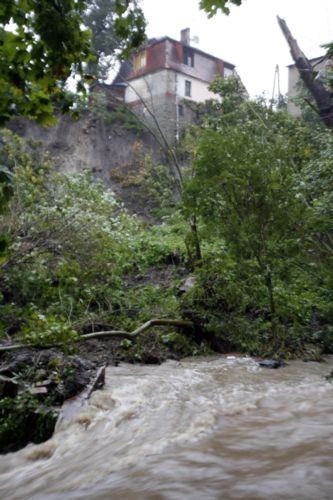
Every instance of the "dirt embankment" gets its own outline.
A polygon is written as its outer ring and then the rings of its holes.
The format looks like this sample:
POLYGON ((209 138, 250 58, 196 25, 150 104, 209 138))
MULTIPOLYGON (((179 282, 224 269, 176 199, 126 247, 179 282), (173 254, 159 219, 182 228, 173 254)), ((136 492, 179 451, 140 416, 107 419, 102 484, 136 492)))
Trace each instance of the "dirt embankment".
POLYGON ((128 173, 132 173, 140 169, 143 158, 148 155, 158 162, 163 161, 163 151, 153 135, 147 131, 134 131, 127 129, 120 121, 109 122, 97 116, 92 112, 86 111, 76 121, 67 115, 60 116, 56 125, 47 128, 25 119, 17 119, 10 124, 10 129, 19 135, 35 144, 42 153, 46 153, 55 169, 62 172, 71 173, 90 171, 108 187, 111 187, 130 210, 142 216, 146 215, 145 205, 137 195, 139 191, 127 181, 128 173))

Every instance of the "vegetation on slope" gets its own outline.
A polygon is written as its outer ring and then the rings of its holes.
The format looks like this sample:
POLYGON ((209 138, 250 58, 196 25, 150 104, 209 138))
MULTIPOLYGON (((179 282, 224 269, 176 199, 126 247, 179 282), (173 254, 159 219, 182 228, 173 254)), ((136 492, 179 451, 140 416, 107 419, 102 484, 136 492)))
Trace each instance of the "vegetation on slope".
MULTIPOLYGON (((13 173, 14 192, 9 211, 3 220, 1 232, 8 234, 8 248, 1 264, 1 300, 0 319, 5 337, 15 335, 21 340, 40 345, 60 344, 73 345, 80 335, 102 329, 131 331, 152 317, 194 320, 194 333, 185 333, 190 345, 179 354, 199 353, 201 348, 235 349, 259 355, 282 356, 305 355, 311 344, 321 350, 332 351, 332 232, 332 134, 319 126, 314 127, 290 117, 283 111, 273 111, 263 102, 248 102, 237 82, 229 80, 214 83, 213 89, 224 96, 223 103, 210 103, 209 112, 201 125, 189 129, 183 143, 183 154, 192 167, 186 170, 183 198, 177 205, 172 203, 172 186, 169 176, 153 175, 154 169, 151 158, 141 156, 135 181, 153 200, 164 222, 149 226, 127 212, 111 191, 107 190, 87 173, 73 176, 56 173, 40 158, 33 146, 28 152, 22 141, 8 132, 2 134, 5 167, 13 173), (187 223, 189 215, 197 217, 202 256, 200 263, 192 260, 194 242, 187 223), (179 293, 179 284, 190 272, 197 278, 190 290, 184 294, 179 293)), ((157 341, 172 348, 173 331, 162 331, 157 341)))

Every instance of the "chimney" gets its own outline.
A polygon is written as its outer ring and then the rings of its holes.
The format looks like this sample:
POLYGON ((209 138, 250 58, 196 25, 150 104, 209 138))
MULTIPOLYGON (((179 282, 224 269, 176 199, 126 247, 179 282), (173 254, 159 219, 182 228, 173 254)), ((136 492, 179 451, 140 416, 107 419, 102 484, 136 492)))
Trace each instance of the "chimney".
POLYGON ((185 45, 190 45, 190 28, 186 28, 182 30, 181 31, 181 43, 185 45))

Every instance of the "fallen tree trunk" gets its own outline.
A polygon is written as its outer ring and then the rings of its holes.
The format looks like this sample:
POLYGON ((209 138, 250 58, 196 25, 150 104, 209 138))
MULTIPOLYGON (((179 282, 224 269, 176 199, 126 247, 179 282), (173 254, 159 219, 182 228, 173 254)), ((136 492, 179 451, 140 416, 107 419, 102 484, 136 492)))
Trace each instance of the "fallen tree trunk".
POLYGON ((184 320, 158 319, 151 319, 136 329, 132 332, 121 331, 113 330, 101 332, 95 332, 88 334, 82 335, 79 339, 88 339, 106 337, 117 337, 129 339, 135 339, 139 335, 150 328, 154 326, 170 326, 190 328, 194 326, 193 322, 184 320))
POLYGON ((316 110, 324 123, 327 127, 333 130, 333 104, 332 93, 326 89, 324 85, 320 79, 315 79, 316 75, 310 62, 301 50, 297 42, 293 37, 286 23, 286 21, 277 16, 278 23, 289 46, 292 57, 299 72, 301 78, 314 100, 317 108, 316 110))
MULTIPOLYGON (((188 328, 193 328, 195 324, 191 321, 184 320, 166 319, 151 319, 131 332, 120 330, 114 330, 94 332, 89 334, 81 335, 77 341, 88 340, 98 338, 123 338, 131 340, 136 339, 140 334, 154 326, 170 326, 188 328)), ((0 346, 0 352, 2 352, 14 350, 18 350, 24 348, 28 348, 39 347, 33 344, 12 344, 14 345, 0 346)), ((57 344, 45 346, 40 346, 43 348, 47 348, 51 347, 60 346, 61 344, 57 343, 57 344)))

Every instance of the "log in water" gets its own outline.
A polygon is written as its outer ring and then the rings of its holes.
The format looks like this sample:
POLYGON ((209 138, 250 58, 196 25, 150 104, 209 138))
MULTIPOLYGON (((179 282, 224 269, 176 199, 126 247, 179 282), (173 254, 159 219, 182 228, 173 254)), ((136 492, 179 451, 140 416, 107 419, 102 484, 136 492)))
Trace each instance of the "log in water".
POLYGON ((333 369, 333 358, 328 358, 326 363, 291 362, 285 367, 274 371, 259 367, 254 359, 231 356, 168 362, 160 366, 123 365, 107 369, 105 388, 93 394, 87 406, 81 409, 70 422, 63 420, 59 423, 54 436, 48 442, 38 445, 30 445, 21 451, 0 457, 0 498, 8 500, 36 499, 40 500, 77 499, 147 500, 220 499, 306 499, 327 500, 332 498, 333 484, 333 449, 332 445, 333 419, 332 405, 333 385, 323 378, 333 369))

